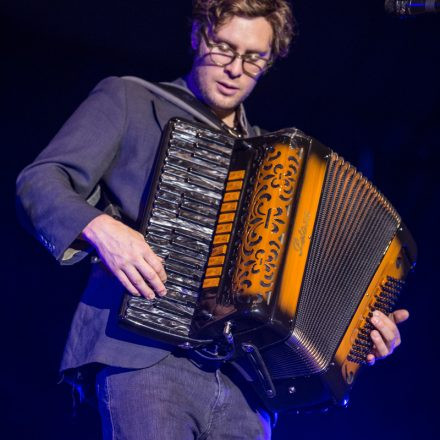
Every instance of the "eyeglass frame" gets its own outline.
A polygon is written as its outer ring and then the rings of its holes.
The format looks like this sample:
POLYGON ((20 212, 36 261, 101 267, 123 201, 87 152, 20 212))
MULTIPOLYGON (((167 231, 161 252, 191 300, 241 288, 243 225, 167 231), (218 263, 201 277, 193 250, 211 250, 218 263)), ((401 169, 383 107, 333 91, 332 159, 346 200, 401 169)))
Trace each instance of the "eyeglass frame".
POLYGON ((230 61, 226 63, 218 63, 213 60, 211 55, 210 59, 216 66, 221 67, 225 67, 233 63, 237 58, 241 59, 242 63, 242 69, 244 73, 251 78, 255 79, 266 72, 270 68, 273 63, 273 61, 270 56, 268 59, 258 56, 258 60, 266 61, 266 65, 261 68, 254 62, 246 58, 251 54, 241 54, 228 45, 230 44, 225 42, 221 43, 216 43, 209 40, 205 29, 201 29, 201 34, 207 47, 209 50, 208 54, 210 55, 212 54, 212 48, 218 47, 223 44, 227 45, 231 51, 233 55, 230 61), (245 62, 251 63, 261 69, 259 73, 253 74, 245 70, 245 62))

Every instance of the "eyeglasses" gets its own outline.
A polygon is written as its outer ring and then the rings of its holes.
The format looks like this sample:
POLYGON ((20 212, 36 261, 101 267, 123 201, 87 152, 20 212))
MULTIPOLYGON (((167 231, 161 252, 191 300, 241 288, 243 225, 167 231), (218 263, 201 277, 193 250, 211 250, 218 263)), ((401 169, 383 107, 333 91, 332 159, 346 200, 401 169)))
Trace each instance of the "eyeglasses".
POLYGON ((224 67, 234 62, 236 58, 242 59, 242 68, 244 73, 252 78, 256 78, 269 68, 272 63, 270 59, 263 58, 256 54, 241 54, 234 50, 225 42, 218 43, 214 43, 208 39, 205 30, 202 30, 202 35, 206 45, 209 50, 208 54, 212 62, 219 67, 224 67))

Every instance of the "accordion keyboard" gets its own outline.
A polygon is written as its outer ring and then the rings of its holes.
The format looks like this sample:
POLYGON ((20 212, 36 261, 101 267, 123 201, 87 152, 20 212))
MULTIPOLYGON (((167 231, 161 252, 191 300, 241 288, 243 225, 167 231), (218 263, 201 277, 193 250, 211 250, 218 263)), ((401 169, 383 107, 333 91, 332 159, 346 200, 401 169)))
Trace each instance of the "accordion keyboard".
POLYGON ((145 238, 155 253, 165 260, 167 296, 150 300, 140 297, 129 297, 125 318, 140 328, 156 328, 163 332, 184 336, 188 336, 194 311, 208 261, 229 168, 233 145, 230 137, 190 125, 176 120, 171 126, 171 130, 166 138, 167 145, 159 159, 159 174, 156 186, 151 192, 155 195, 151 208, 145 231, 145 238))

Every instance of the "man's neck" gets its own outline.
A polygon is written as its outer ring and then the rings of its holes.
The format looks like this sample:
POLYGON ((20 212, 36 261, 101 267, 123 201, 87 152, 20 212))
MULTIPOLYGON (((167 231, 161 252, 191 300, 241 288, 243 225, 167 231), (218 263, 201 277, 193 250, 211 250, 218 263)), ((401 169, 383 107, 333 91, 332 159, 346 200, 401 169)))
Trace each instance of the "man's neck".
POLYGON ((235 111, 223 117, 222 116, 216 113, 219 118, 229 127, 231 128, 235 128, 236 124, 236 111, 235 111))
POLYGON ((222 122, 227 126, 233 129, 236 124, 236 116, 237 112, 236 110, 228 111, 217 109, 214 108, 204 101, 198 89, 190 72, 185 78, 187 86, 196 97, 203 102, 208 105, 211 109, 222 122))

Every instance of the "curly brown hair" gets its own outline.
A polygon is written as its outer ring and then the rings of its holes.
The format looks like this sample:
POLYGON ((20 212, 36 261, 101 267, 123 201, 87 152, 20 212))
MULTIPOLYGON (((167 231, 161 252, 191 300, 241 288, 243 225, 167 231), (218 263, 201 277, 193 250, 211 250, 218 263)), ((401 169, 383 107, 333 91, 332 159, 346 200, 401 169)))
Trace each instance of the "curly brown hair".
POLYGON ((271 25, 273 30, 272 53, 272 61, 279 57, 285 57, 288 52, 290 43, 295 33, 295 23, 289 3, 285 0, 193 0, 193 35, 200 41, 202 29, 213 31, 225 23, 234 16, 238 16, 246 18, 264 17, 271 25))

